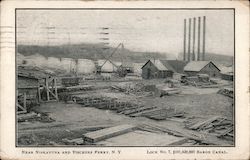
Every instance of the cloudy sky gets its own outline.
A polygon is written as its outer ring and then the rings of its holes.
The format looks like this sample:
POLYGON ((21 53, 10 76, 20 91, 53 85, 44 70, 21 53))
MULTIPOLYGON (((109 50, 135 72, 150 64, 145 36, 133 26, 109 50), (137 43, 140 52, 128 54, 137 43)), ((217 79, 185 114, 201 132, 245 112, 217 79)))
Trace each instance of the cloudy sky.
POLYGON ((186 18, 191 18, 201 16, 206 16, 206 51, 212 53, 228 55, 233 55, 234 49, 234 19, 233 10, 17 10, 17 40, 18 44, 49 45, 85 43, 99 43, 106 42, 111 46, 116 47, 119 43, 123 43, 126 48, 136 51, 147 51, 154 52, 171 53, 175 55, 183 51, 183 28, 184 24, 183 20, 186 18))

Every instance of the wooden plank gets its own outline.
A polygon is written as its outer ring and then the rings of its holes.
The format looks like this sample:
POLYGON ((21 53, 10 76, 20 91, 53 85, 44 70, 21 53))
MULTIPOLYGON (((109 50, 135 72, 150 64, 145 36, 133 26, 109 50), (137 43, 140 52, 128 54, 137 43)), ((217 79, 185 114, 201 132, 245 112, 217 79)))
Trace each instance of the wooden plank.
POLYGON ((55 96, 56 100, 58 100, 58 96, 57 87, 57 81, 56 80, 58 79, 54 78, 54 84, 55 90, 55 94, 56 98, 55 96))
POLYGON ((45 81, 46 86, 45 87, 47 95, 47 99, 49 102, 50 98, 49 95, 49 91, 48 78, 46 78, 45 81))
POLYGON ((79 145, 84 144, 84 142, 82 138, 70 139, 72 140, 65 138, 61 140, 66 144, 71 145, 79 145))
POLYGON ((41 98, 40 86, 39 84, 37 90, 38 88, 38 101, 41 102, 42 101, 41 98))
POLYGON ((188 127, 191 129, 195 130, 202 126, 202 125, 211 123, 220 117, 216 116, 215 116, 211 118, 204 121, 200 122, 197 123, 192 126, 188 127))
POLYGON ((127 133, 131 131, 136 128, 134 125, 129 125, 125 124, 127 125, 121 125, 113 127, 100 130, 92 132, 87 133, 83 135, 83 139, 88 142, 93 143, 110 138, 116 136, 127 133))
POLYGON ((19 104, 17 103, 18 108, 19 108, 23 111, 25 111, 25 108, 19 104))
POLYGON ((153 112, 162 110, 162 108, 155 108, 155 109, 143 111, 144 112, 135 113, 130 115, 131 117, 144 116, 146 114, 153 112))
POLYGON ((23 114, 19 114, 18 117, 18 121, 29 119, 37 116, 37 114, 33 112, 29 113, 23 114))
MULTIPOLYGON (((51 93, 52 97, 53 95, 55 99, 57 96, 48 88, 50 87, 48 87, 43 84, 41 85, 44 86, 47 92, 47 97, 48 101, 50 100, 49 93, 51 93)), ((46 85, 47 85, 47 84, 46 83, 46 85)))
POLYGON ((190 139, 188 138, 183 138, 179 140, 171 143, 167 145, 181 145, 185 143, 190 139))
POLYGON ((233 145, 230 142, 220 139, 215 136, 211 134, 204 134, 196 131, 184 129, 185 128, 175 128, 168 126, 163 126, 158 124, 154 124, 146 123, 148 124, 143 124, 150 127, 155 128, 164 132, 166 132, 173 135, 178 136, 189 138, 189 139, 197 141, 202 143, 214 145, 219 145, 228 146, 233 145))

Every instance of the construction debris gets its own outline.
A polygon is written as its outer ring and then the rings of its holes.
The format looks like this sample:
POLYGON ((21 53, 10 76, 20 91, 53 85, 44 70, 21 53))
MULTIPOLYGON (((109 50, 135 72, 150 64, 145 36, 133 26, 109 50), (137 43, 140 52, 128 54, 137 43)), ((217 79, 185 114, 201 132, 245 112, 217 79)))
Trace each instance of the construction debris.
POLYGON ((52 122, 55 121, 51 118, 45 113, 41 113, 29 112, 31 113, 19 114, 18 115, 18 122, 22 122, 33 121, 48 122, 52 122))
POLYGON ((127 94, 137 94, 139 92, 143 92, 143 90, 144 84, 142 83, 137 83, 125 82, 121 82, 123 83, 118 83, 120 84, 116 85, 111 86, 111 88, 117 90, 121 92, 125 92, 127 94))
POLYGON ((233 88, 225 88, 221 89, 216 93, 221 94, 227 96, 231 98, 233 98, 233 94, 234 94, 233 88))
POLYGON ((178 88, 164 88, 160 90, 160 97, 167 95, 168 96, 181 93, 181 90, 178 88))
POLYGON ((80 82, 81 78, 79 77, 62 77, 61 80, 63 82, 61 82, 63 86, 67 87, 71 86, 75 86, 80 84, 80 82))
POLYGON ((101 97, 84 97, 74 96, 73 98, 74 102, 75 102, 84 106, 85 107, 95 107, 99 109, 106 109, 113 110, 120 114, 128 115, 128 116, 148 110, 151 110, 157 108, 154 106, 146 107, 142 105, 134 103, 128 102, 122 102, 117 100, 117 98, 101 97))
POLYGON ((199 132, 188 130, 183 129, 179 130, 171 128, 171 127, 159 125, 153 124, 147 123, 149 124, 144 124, 139 126, 139 127, 145 129, 143 130, 148 130, 148 129, 152 131, 153 130, 160 132, 167 133, 171 135, 173 135, 179 137, 185 137, 194 142, 193 144, 197 144, 201 145, 201 144, 205 145, 209 144, 214 145, 231 145, 231 143, 230 142, 217 138, 219 137, 211 134, 204 134, 199 132))
POLYGON ((233 125, 232 121, 227 119, 223 117, 216 116, 211 118, 210 118, 206 120, 197 122, 198 123, 192 123, 192 122, 186 125, 186 127, 193 130, 200 131, 208 133, 212 133, 219 137, 224 138, 222 137, 227 136, 231 137, 232 140, 233 136, 233 125))
POLYGON ((66 87, 65 86, 64 91, 70 92, 81 91, 88 91, 93 89, 94 87, 91 85, 78 85, 76 86, 66 87))
POLYGON ((118 126, 117 126, 96 131, 87 133, 83 135, 83 141, 87 141, 88 142, 93 143, 110 138, 116 136, 126 133, 130 132, 131 131, 137 127, 133 125, 120 125, 118 126))
POLYGON ((63 141, 61 142, 63 142, 68 145, 79 145, 84 144, 83 138, 79 138, 68 140, 70 139, 65 138, 61 140, 63 141))
POLYGON ((146 113, 143 114, 143 116, 144 116, 151 119, 158 120, 166 120, 167 118, 178 117, 184 117, 185 112, 184 114, 184 112, 176 111, 175 109, 171 108, 164 108, 156 110, 150 112, 150 111, 146 113))

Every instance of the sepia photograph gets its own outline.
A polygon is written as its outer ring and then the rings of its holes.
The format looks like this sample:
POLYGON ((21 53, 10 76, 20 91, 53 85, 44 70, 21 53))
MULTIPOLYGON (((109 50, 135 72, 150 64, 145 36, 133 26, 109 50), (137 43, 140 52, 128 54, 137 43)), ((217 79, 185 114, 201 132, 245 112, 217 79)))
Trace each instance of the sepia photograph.
POLYGON ((16 64, 15 72, 16 80, 15 139, 16 147, 138 147, 235 147, 235 78, 235 9, 231 8, 34 8, 16 8, 15 13, 15 58, 16 64))

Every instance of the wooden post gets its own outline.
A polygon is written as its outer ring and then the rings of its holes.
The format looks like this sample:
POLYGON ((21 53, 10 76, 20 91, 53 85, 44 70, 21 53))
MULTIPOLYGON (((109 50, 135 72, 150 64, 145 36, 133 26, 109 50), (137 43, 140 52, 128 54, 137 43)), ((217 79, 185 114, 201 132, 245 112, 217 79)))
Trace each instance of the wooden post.
POLYGON ((56 99, 58 102, 58 98, 57 87, 57 80, 55 76, 54 80, 54 84, 55 90, 56 99))
POLYGON ((45 81, 46 87, 47 97, 47 101, 49 101, 50 100, 49 91, 48 78, 46 78, 45 81))
POLYGON ((40 103, 41 102, 41 98, 40 85, 38 83, 38 102, 40 103))

